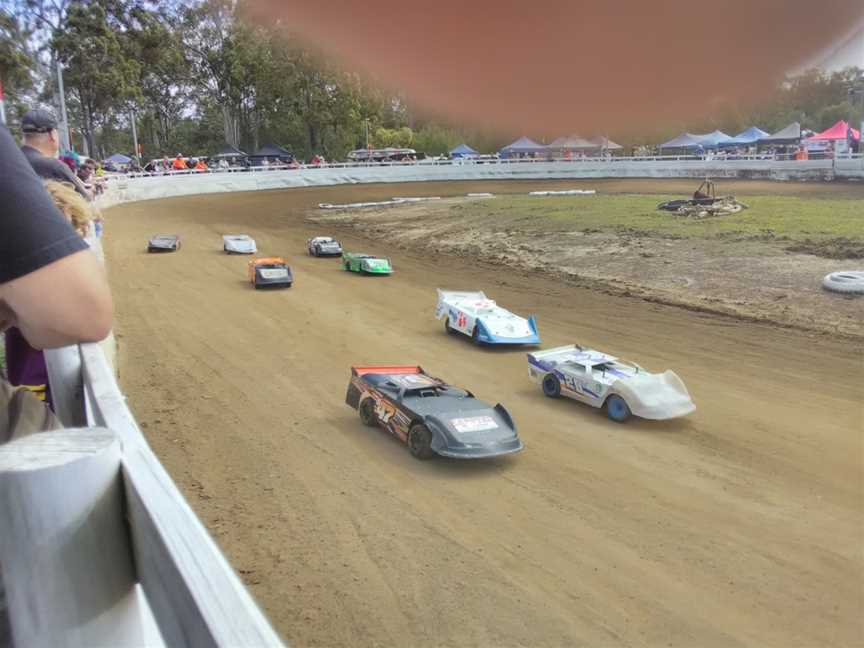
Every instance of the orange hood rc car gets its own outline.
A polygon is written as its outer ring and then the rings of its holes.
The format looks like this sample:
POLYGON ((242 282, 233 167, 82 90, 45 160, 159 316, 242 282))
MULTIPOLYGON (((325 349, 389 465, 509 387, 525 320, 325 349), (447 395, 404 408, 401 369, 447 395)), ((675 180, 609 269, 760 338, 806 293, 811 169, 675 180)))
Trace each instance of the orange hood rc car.
POLYGON ((293 276, 290 268, 285 260, 280 257, 255 258, 248 263, 248 278, 253 287, 257 289, 264 287, 291 287, 293 283, 293 276))

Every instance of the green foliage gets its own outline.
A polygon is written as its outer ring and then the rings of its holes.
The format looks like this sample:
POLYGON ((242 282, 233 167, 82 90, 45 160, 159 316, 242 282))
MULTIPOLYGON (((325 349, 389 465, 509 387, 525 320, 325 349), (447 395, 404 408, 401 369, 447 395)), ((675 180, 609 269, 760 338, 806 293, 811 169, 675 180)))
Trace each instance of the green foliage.
POLYGON ((864 218, 859 199, 837 199, 782 196, 749 196, 743 199, 750 208, 733 215, 701 219, 692 219, 656 209, 657 204, 681 196, 645 195, 599 195, 582 197, 559 197, 501 196, 494 200, 459 205, 460 213, 466 216, 486 215, 504 225, 510 221, 517 221, 520 228, 559 226, 563 230, 632 231, 652 235, 690 238, 757 237, 785 237, 792 241, 821 240, 837 237, 864 240, 864 218))
MULTIPOLYGON (((53 59, 57 56, 64 64, 70 117, 73 128, 82 131, 97 151, 131 150, 128 134, 133 110, 146 157, 214 152, 227 142, 250 152, 265 144, 276 143, 307 159, 316 153, 340 160, 351 149, 365 147, 367 124, 370 144, 376 147, 409 147, 430 155, 442 154, 464 141, 481 152, 494 152, 521 133, 502 134, 455 128, 417 117, 405 97, 384 92, 354 75, 338 69, 297 40, 285 24, 258 25, 241 20, 252 0, 0 0, 7 12, 0 11, 0 74, 14 99, 25 96, 35 76, 47 89, 44 98, 49 101, 55 85, 53 59)), ((717 128, 733 134, 753 124, 774 131, 797 119, 806 128, 820 130, 843 118, 857 124, 864 116, 864 83, 858 70, 827 75, 812 71, 780 83, 771 97, 751 107, 719 101, 706 117, 688 123, 666 124, 636 132, 610 131, 607 135, 625 145, 656 144, 682 131, 705 132, 717 128), (862 95, 850 94, 857 86, 862 95)))

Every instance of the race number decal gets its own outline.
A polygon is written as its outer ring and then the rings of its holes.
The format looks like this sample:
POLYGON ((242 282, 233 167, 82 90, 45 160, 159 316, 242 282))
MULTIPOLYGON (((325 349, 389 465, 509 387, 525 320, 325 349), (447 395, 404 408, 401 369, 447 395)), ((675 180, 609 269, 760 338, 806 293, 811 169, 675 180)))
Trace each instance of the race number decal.
POLYGON ((451 423, 457 432, 463 433, 484 431, 498 428, 498 425, 492 417, 488 416, 477 416, 471 417, 452 419, 451 423))
POLYGON ((382 401, 376 401, 375 413, 378 420, 387 425, 395 413, 395 409, 382 401))
POLYGON ((460 312, 458 317, 457 324, 460 328, 464 328, 467 324, 467 320, 466 316, 464 312, 460 312))

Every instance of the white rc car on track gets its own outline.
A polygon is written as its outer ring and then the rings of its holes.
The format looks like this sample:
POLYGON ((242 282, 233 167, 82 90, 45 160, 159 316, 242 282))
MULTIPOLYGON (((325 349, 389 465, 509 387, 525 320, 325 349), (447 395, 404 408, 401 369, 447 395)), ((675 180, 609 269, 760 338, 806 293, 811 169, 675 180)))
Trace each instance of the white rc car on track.
POLYGON ((459 332, 470 337, 477 343, 484 344, 540 344, 540 339, 534 317, 524 318, 514 314, 498 305, 481 291, 452 291, 438 289, 438 303, 435 315, 438 320, 445 318, 445 330, 449 333, 459 332))
POLYGON ((226 254, 253 254, 257 253, 257 247, 254 239, 248 235, 244 234, 238 234, 234 235, 223 235, 223 249, 226 254))
POLYGON ((664 420, 683 416, 695 411, 695 406, 683 382, 673 371, 668 370, 661 374, 654 374, 633 363, 625 362, 604 353, 576 345, 569 345, 528 354, 529 376, 533 381, 541 384, 545 395, 554 398, 562 395, 598 408, 605 408, 608 417, 617 422, 624 422, 632 415, 647 419, 664 420))

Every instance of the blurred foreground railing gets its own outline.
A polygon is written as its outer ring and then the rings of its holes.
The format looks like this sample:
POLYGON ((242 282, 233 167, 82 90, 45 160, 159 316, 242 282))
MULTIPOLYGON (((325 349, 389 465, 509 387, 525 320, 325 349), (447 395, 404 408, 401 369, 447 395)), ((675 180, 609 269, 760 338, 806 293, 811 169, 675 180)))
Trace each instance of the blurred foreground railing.
POLYGON ((112 369, 99 345, 89 344, 45 352, 57 413, 67 429, 32 435, 0 446, 0 558, 15 646, 281 646, 281 641, 146 442, 117 385, 112 369))

